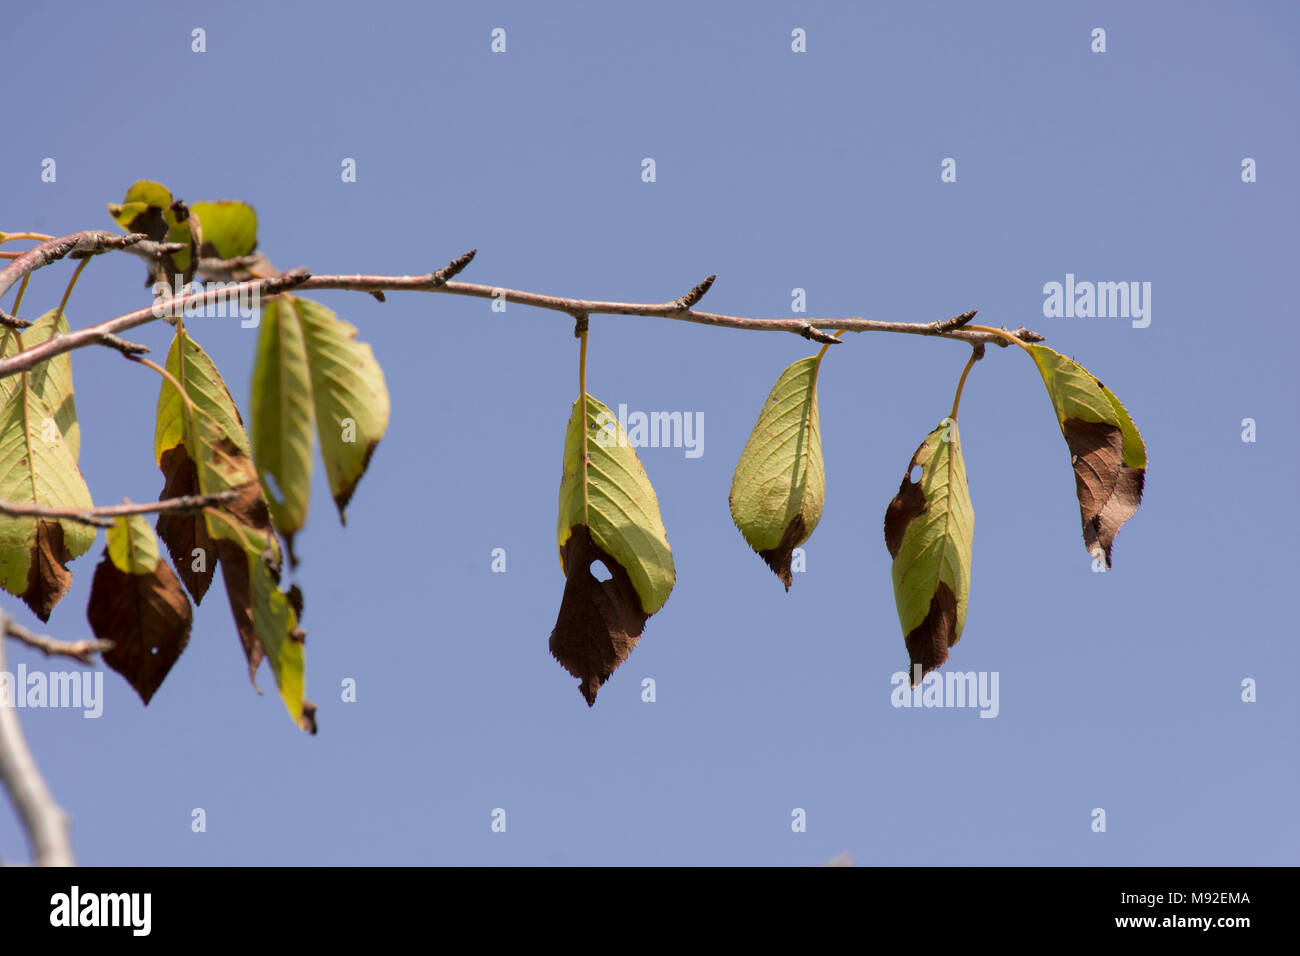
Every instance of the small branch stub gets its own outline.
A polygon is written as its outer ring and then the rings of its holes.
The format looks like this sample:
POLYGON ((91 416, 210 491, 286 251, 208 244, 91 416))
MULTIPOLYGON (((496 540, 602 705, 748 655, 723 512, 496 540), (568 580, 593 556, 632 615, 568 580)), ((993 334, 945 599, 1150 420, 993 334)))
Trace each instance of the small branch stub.
POLYGON ((446 266, 432 273, 429 279, 435 287, 441 286, 458 274, 473 260, 477 252, 475 248, 455 259, 446 266))
POLYGON ((714 273, 693 287, 687 294, 676 300, 676 305, 679 311, 688 311, 696 305, 710 289, 717 277, 714 273))

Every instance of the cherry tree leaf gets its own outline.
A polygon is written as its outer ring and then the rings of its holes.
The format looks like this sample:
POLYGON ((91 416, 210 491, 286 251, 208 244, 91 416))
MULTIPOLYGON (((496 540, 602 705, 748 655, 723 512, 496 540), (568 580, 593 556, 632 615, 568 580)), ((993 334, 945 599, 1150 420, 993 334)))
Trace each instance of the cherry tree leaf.
POLYGON ((209 558, 205 575, 210 584, 213 556, 220 563, 232 614, 248 663, 249 677, 256 689, 255 674, 263 658, 268 660, 287 711, 302 729, 315 733, 314 706, 304 698, 304 634, 299 626, 301 596, 279 590, 281 551, 271 523, 267 501, 251 457, 238 413, 216 368, 183 328, 178 330, 168 368, 194 404, 191 410, 170 382, 164 381, 159 403, 155 450, 166 481, 163 497, 236 491, 234 499, 203 510, 201 524, 165 525, 160 517, 159 530, 184 576, 185 549, 194 546, 209 558))
POLYGON ((252 207, 245 203, 233 200, 222 200, 215 202, 196 202, 189 208, 202 224, 202 241, 199 251, 200 256, 230 259, 246 256, 253 252, 257 245, 257 216, 252 207))
POLYGON ((147 521, 139 515, 118 517, 108 531, 104 555, 94 574, 87 614, 93 631, 98 639, 112 641, 114 646, 103 654, 104 662, 125 677, 147 705, 186 646, 192 625, 191 607, 177 576, 160 556, 157 540, 147 521))
POLYGON ((1133 421, 1115 395, 1084 368, 1058 352, 1041 345, 1031 345, 1030 351, 1048 390, 1059 425, 1071 453, 1085 545, 1089 553, 1106 568, 1110 567, 1114 539, 1125 522, 1134 515, 1142 499, 1147 461, 1145 445, 1133 421))
POLYGON ((947 660, 949 648, 959 640, 964 626, 968 602, 974 521, 956 420, 946 419, 930 432, 912 457, 898 492, 887 508, 884 527, 886 545, 893 561, 891 571, 896 602, 915 685, 917 664, 923 677, 947 660), (911 474, 919 465, 921 474, 914 481, 911 474))
MULTIPOLYGON (((0 501, 87 510, 94 505, 77 462, 80 442, 69 357, 65 353, 0 381, 0 501)), ((72 576, 66 564, 91 548, 97 533, 94 528, 70 520, 0 517, 0 587, 19 597, 44 621, 69 588, 72 576)), ((0 356, 9 357, 67 330, 66 318, 51 311, 22 332, 6 328, 0 336, 0 356)))
POLYGON ((767 398, 737 464, 728 499, 733 520, 748 543, 759 554, 789 590, 792 583, 791 553, 811 536, 821 518, 825 493, 825 475, 820 435, 816 387, 822 354, 797 361, 783 371, 767 398))
POLYGON ((271 514, 277 528, 289 543, 291 560, 293 536, 306 521, 309 500, 313 445, 319 437, 321 456, 340 518, 345 522, 345 510, 388 424, 390 407, 384 376, 368 345, 356 341, 357 330, 320 304, 285 293, 264 305, 256 364, 252 380, 252 449, 262 479, 270 489, 271 514))
POLYGON ((561 566, 567 579, 558 619, 550 638, 550 652, 571 675, 580 679, 580 691, 591 707, 600 688, 631 652, 640 637, 646 620, 665 604, 675 581, 675 570, 655 492, 617 419, 606 406, 589 395, 574 403, 566 433, 557 532, 561 566), (611 575, 602 582, 590 570, 598 560, 611 575), (585 432, 586 458, 582 453, 585 432))

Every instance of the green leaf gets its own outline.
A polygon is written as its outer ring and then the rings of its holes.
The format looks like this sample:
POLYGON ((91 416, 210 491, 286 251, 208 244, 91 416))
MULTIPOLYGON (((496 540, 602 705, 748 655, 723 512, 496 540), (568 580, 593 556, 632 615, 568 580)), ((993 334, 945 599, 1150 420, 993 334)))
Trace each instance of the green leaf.
POLYGON ((655 614, 667 600, 675 581, 675 570, 655 492, 615 415, 602 403, 587 395, 587 463, 585 469, 581 460, 582 430, 579 403, 575 400, 566 433, 563 476, 560 492, 558 539, 563 569, 563 548, 574 526, 584 525, 590 529, 593 542, 617 561, 628 572, 645 614, 655 614))
MULTIPOLYGON (((219 430, 247 455, 249 451, 249 444, 241 416, 225 383, 212 360, 184 327, 178 327, 168 350, 165 367, 181 384, 201 415, 213 419, 219 430)), ((160 463, 164 452, 183 441, 192 442, 193 436, 188 434, 188 418, 182 398, 165 379, 160 392, 156 415, 155 456, 160 463)))
MULTIPOLYGON (((0 501, 60 508, 89 509, 94 505, 78 465, 79 433, 74 402, 70 360, 66 354, 39 364, 34 368, 0 381, 0 501)), ((25 601, 41 619, 45 620, 65 593, 73 577, 65 565, 91 548, 96 535, 95 528, 69 520, 0 517, 0 586, 25 601)), ((49 312, 23 333, 7 329, 0 339, 0 354, 8 357, 47 339, 57 328, 66 329, 66 321, 49 312)))
POLYGON ((791 551, 808 540, 821 518, 825 494, 825 475, 820 435, 816 385, 822 354, 794 362, 784 370, 770 392, 736 466, 728 499, 733 520, 751 547, 758 552, 789 590, 792 582, 791 551))
POLYGON ((249 255, 257 246, 257 216, 252 207, 242 202, 231 200, 222 200, 217 202, 196 202, 190 208, 192 213, 198 217, 201 224, 203 242, 200 248, 200 256, 213 256, 223 259, 230 259, 249 255))
POLYGON ((974 521, 956 420, 946 419, 930 432, 912 457, 899 490, 887 509, 884 528, 886 545, 893 560, 891 571, 897 608, 915 680, 915 668, 920 664, 922 677, 941 665, 948 658, 948 650, 962 636, 968 602, 974 521), (922 471, 914 482, 911 473, 918 465, 922 471))
POLYGON ((561 566, 567 578, 557 622, 549 640, 552 654, 571 675, 580 679, 580 691, 591 707, 598 691, 639 641, 646 619, 663 607, 675 582, 675 568, 653 488, 615 416, 601 403, 587 394, 585 416, 582 399, 574 403, 566 433, 557 533, 561 566), (597 580, 590 568, 599 561, 609 573, 605 580, 597 580), (585 434, 587 454, 581 452, 585 434))
MULTIPOLYGON (((54 413, 55 422, 74 458, 79 458, 80 435, 73 391, 70 353, 62 353, 36 366, 28 372, 28 385, 54 413)), ((28 349, 44 342, 55 334, 66 334, 69 330, 66 315, 55 309, 42 315, 28 328, 21 332, 21 348, 28 349)), ((0 339, 0 356, 10 357, 19 351, 19 333, 6 329, 0 339)), ((16 375, 0 379, 0 401, 7 399, 18 386, 19 379, 16 375)))
POLYGON ((1147 462, 1146 448, 1138 430, 1119 399, 1087 370, 1070 359, 1045 346, 1035 345, 1028 347, 1047 387, 1058 422, 1071 452, 1085 545, 1090 554, 1105 567, 1110 568, 1113 542, 1121 527, 1136 511, 1141 501, 1147 462))
POLYGON ((314 437, 314 418, 310 367, 303 330, 293 303, 272 299, 263 306, 257 351, 251 379, 251 450, 268 497, 271 515, 277 529, 289 540, 304 524, 308 510, 314 437))
POLYGON ((105 556, 121 573, 133 575, 146 575, 152 573, 159 560, 158 542, 153 530, 141 515, 116 517, 112 527, 107 530, 105 556))
POLYGON ((264 306, 252 384, 252 450, 265 484, 275 483, 270 505, 277 529, 290 541, 306 519, 312 467, 313 428, 320 439, 321 455, 340 519, 345 521, 346 507, 388 425, 390 406, 383 374, 369 345, 356 341, 357 330, 319 303, 284 294, 273 299, 264 306))

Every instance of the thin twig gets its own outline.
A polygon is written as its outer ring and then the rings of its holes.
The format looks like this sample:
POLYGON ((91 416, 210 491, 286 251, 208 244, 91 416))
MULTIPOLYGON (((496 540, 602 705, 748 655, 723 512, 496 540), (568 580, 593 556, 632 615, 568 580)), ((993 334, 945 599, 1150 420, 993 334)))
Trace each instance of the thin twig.
MULTIPOLYGON (((74 865, 69 833, 69 819, 54 799, 27 745, 18 717, 18 708, 11 706, 0 706, 0 781, 7 790, 27 833, 33 859, 36 864, 68 866, 74 865)), ((11 621, 0 611, 0 632, 9 633, 11 621)), ((0 639, 0 673, 5 671, 4 641, 0 639)))
POLYGON ((0 515, 68 520, 97 527, 113 527, 115 517, 157 513, 193 512, 236 498, 239 492, 236 488, 210 494, 181 496, 153 502, 133 503, 84 509, 60 508, 31 504, 23 504, 0 501, 0 515))
POLYGON ((7 617, 7 623, 4 633, 28 646, 41 651, 47 656, 63 656, 70 657, 86 665, 91 665, 95 663, 93 655, 111 650, 114 645, 113 641, 84 639, 75 641, 63 641, 43 635, 35 634, 7 617))

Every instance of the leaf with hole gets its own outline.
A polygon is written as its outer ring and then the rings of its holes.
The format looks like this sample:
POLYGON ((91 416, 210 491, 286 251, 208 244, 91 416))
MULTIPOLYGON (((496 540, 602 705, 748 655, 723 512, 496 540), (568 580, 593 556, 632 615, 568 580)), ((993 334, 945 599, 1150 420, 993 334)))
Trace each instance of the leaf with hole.
POLYGON ((909 657, 913 685, 918 664, 922 677, 938 667, 948 658, 948 650, 961 638, 968 602, 974 521, 956 420, 946 419, 929 433, 912 458, 898 492, 887 508, 884 525, 885 543, 893 561, 891 571, 896 603, 909 657), (918 466, 921 472, 915 481, 911 474, 918 466))
POLYGON ((581 400, 574 402, 566 433, 557 532, 560 562, 567 579, 561 606, 549 643, 552 654, 571 675, 580 679, 580 691, 591 707, 599 690, 637 644, 646 620, 664 606, 675 582, 675 569, 654 490, 620 423, 607 407, 587 394, 585 417, 581 400), (611 577, 601 582, 590 571, 595 561, 603 563, 611 577))

